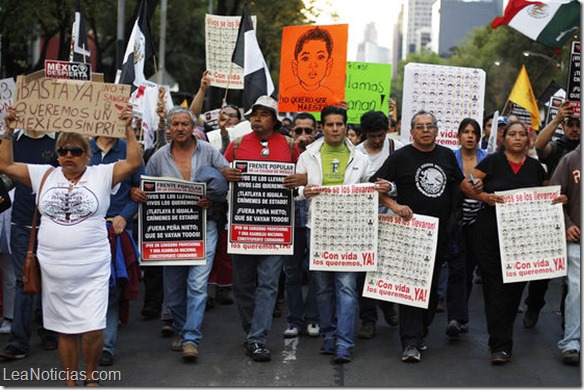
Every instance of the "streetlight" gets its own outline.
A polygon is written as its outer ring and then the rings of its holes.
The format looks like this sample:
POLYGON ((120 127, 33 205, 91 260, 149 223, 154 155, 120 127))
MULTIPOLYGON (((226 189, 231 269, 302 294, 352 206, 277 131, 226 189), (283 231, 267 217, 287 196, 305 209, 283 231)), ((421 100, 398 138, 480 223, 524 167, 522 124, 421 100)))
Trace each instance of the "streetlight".
POLYGON ((554 60, 553 58, 543 54, 529 51, 524 51, 523 54, 526 57, 534 56, 536 57, 540 57, 546 59, 549 63, 553 65, 557 68, 560 69, 561 67, 561 63, 554 60))

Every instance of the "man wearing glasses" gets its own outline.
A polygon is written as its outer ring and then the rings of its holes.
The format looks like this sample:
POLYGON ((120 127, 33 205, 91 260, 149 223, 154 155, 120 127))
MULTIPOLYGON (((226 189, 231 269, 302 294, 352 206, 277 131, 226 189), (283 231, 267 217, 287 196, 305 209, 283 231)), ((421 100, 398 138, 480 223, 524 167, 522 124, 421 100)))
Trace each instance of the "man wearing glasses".
MULTIPOLYGON (((411 130, 412 143, 401 148, 391 155, 371 178, 372 183, 379 178, 394 182, 397 188, 397 196, 395 200, 386 194, 380 192, 380 202, 402 218, 411 219, 413 213, 439 217, 438 242, 435 263, 440 265, 448 247, 447 228, 455 197, 459 190, 459 185, 464 177, 451 150, 435 143, 438 132, 435 116, 425 111, 419 111, 412 117, 411 130)), ((404 305, 399 305, 399 323, 400 339, 403 350, 402 362, 420 362, 422 351, 426 349, 425 338, 428 332, 428 328, 434 316, 437 302, 437 290, 440 268, 435 265, 428 309, 404 305)))

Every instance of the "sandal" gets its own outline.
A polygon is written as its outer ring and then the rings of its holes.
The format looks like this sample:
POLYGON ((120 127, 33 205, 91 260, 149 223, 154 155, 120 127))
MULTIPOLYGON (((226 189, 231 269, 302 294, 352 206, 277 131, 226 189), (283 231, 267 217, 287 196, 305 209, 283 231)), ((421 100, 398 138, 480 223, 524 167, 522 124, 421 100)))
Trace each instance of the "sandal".
POLYGON ((84 382, 84 386, 91 387, 96 387, 101 386, 99 380, 91 379, 86 379, 84 382))

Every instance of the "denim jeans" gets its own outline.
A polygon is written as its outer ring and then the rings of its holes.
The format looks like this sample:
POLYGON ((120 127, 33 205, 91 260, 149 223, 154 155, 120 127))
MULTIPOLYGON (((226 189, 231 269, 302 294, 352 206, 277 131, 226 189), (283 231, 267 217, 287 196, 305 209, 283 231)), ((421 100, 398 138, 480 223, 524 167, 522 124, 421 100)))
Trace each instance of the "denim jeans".
POLYGON ((319 310, 321 333, 326 339, 336 338, 336 346, 347 348, 354 348, 354 338, 353 336, 355 323, 357 304, 357 296, 356 289, 358 272, 347 272, 313 271, 313 278, 316 279, 317 291, 316 299, 319 310))
POLYGON ((111 289, 108 298, 108 305, 106 317, 106 327, 104 330, 104 339, 103 350, 110 352, 113 356, 115 353, 115 346, 117 338, 119 319, 119 302, 122 295, 123 287, 118 283, 113 291, 111 289))
POLYGON ((163 271, 165 302, 172 315, 174 330, 182 336, 181 346, 188 342, 198 345, 202 338, 201 327, 205 310, 207 297, 207 283, 209 274, 211 270, 215 254, 218 235, 217 225, 215 221, 207 220, 206 235, 206 248, 205 255, 206 261, 205 265, 185 266, 165 266, 163 271))
POLYGON ((565 322, 563 338, 558 343, 558 348, 563 352, 570 350, 575 350, 580 351, 580 338, 581 334, 580 315, 581 311, 580 288, 580 247, 579 243, 568 242, 567 245, 567 255, 568 259, 567 270, 567 283, 568 292, 565 301, 565 322))
POLYGON ((308 323, 318 323, 318 309, 316 303, 316 286, 314 278, 310 278, 308 290, 306 298, 303 297, 303 282, 308 250, 308 241, 307 237, 311 232, 306 228, 295 228, 294 235, 294 254, 290 256, 284 256, 285 290, 289 313, 287 320, 290 325, 294 325, 301 329, 308 323))
POLYGON ((256 342, 265 344, 272 324, 272 317, 277 297, 279 280, 283 262, 283 255, 248 255, 232 254, 233 274, 233 293, 243 329, 246 334, 246 339, 248 343, 256 342))

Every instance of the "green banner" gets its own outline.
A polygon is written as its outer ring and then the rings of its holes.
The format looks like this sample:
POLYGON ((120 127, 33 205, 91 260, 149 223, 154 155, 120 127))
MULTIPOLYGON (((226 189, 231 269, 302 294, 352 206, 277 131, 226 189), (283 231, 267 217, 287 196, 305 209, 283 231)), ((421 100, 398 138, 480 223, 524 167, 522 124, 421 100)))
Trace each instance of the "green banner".
POLYGON ((391 78, 391 64, 370 63, 362 62, 347 62, 346 81, 345 92, 346 90, 346 100, 349 106, 348 115, 348 123, 359 124, 361 116, 368 111, 381 111, 388 115, 388 100, 390 96, 391 78))

